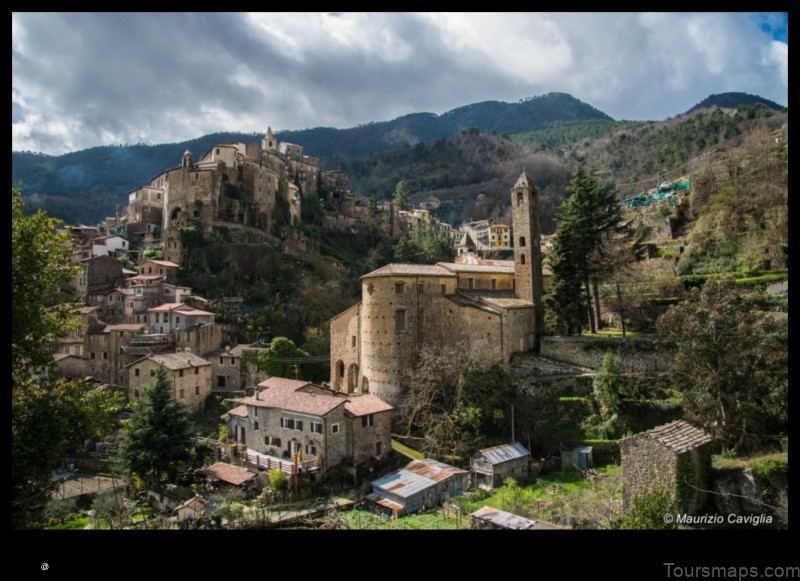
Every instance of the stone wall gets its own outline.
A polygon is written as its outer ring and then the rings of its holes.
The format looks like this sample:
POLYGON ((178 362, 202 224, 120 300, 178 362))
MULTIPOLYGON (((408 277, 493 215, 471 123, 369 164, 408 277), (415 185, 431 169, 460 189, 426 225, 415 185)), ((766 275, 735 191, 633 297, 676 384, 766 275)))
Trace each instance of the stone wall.
POLYGON ((347 418, 349 423, 347 436, 348 444, 348 455, 356 464, 376 456, 385 456, 391 448, 391 411, 372 414, 372 426, 362 426, 362 417, 347 418), (380 441, 380 455, 378 452, 377 445, 380 441))
POLYGON ((657 485, 664 485, 676 498, 676 479, 678 464, 678 456, 666 447, 646 434, 639 434, 619 441, 623 484, 622 492, 623 504, 623 511, 629 511, 636 497, 641 491, 650 489, 657 485))
POLYGON ((606 353, 610 352, 617 356, 624 367, 631 370, 639 371, 660 372, 665 371, 671 366, 674 356, 674 352, 664 350, 656 346, 654 340, 642 339, 636 339, 550 336, 552 337, 542 337, 540 353, 544 356, 588 368, 595 369, 599 368, 606 353))

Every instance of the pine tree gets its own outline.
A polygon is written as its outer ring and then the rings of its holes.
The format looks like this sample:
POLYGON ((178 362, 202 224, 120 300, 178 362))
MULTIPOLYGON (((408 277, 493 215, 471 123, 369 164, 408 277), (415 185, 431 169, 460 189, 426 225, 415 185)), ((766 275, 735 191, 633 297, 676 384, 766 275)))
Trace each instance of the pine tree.
POLYGON ((406 184, 402 179, 396 185, 395 189, 394 198, 394 202, 400 210, 409 210, 411 207, 409 196, 406 184))
POLYGON ((123 429, 118 456, 119 463, 125 472, 136 475, 148 485, 156 485, 165 479, 173 483, 179 472, 193 457, 193 441, 194 429, 190 409, 184 404, 173 399, 173 386, 165 368, 159 365, 154 380, 143 392, 143 396, 123 429))
MULTIPOLYGON (((594 167, 586 168, 580 163, 567 190, 571 195, 562 205, 556 217, 557 233, 552 257, 550 261, 553 276, 547 302, 557 321, 557 326, 569 333, 580 329, 583 320, 588 320, 591 331, 595 332, 599 318, 598 301, 592 301, 592 291, 596 295, 598 283, 609 271, 611 247, 609 240, 631 237, 630 225, 623 221, 621 208, 616 199, 616 194, 613 184, 601 182, 594 167)), ((629 244, 632 258, 636 244, 629 244)))

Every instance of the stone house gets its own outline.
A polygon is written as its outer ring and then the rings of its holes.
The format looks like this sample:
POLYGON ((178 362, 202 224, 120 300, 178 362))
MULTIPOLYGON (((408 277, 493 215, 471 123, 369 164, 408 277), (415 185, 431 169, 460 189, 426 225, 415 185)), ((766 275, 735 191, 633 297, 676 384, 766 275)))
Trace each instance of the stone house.
POLYGON ((681 419, 619 441, 623 483, 623 511, 629 511, 637 495, 660 484, 665 485, 680 508, 690 514, 696 514, 705 501, 711 464, 710 436, 681 419))
POLYGON ((408 514, 437 505, 465 492, 469 486, 469 472, 432 459, 413 460, 402 468, 372 482, 373 492, 365 497, 380 510, 388 510, 397 515, 408 514))
POLYGON ((196 496, 176 506, 173 510, 173 512, 176 516, 178 522, 193 520, 206 516, 209 504, 208 501, 201 497, 196 496))
POLYGON ((309 382, 273 377, 258 384, 260 389, 255 395, 241 400, 240 405, 223 415, 227 423, 230 437, 247 449, 246 455, 248 463, 254 469, 285 468, 297 458, 306 472, 325 471, 334 466, 344 463, 348 465, 359 464, 386 453, 391 445, 391 417, 393 408, 372 394, 347 396, 309 382))
POLYGON ((85 304, 95 304, 92 299, 93 295, 102 294, 112 290, 124 281, 124 277, 122 263, 117 259, 111 256, 94 256, 78 260, 79 269, 73 283, 78 295, 85 304))
POLYGON ((92 247, 91 256, 111 256, 115 258, 121 258, 127 255, 129 248, 128 241, 117 235, 106 235, 97 237, 90 241, 92 247))
POLYGON ((519 443, 513 443, 496 446, 480 450, 473 455, 470 460, 470 469, 475 480, 475 485, 490 489, 501 484, 508 477, 512 477, 518 480, 527 480, 530 473, 529 468, 530 452, 519 443))
POLYGON ((335 389, 349 393, 376 393, 386 401, 396 402, 400 396, 403 373, 411 367, 418 351, 432 345, 447 345, 465 349, 489 361, 509 362, 512 353, 536 348, 543 329, 542 295, 544 286, 539 245, 527 242, 540 239, 537 194, 523 171, 512 191, 513 230, 516 238, 513 261, 485 261, 477 258, 470 263, 462 258, 457 262, 432 265, 390 264, 361 277, 362 301, 331 320, 331 383, 335 389))
POLYGON ((128 400, 134 401, 141 397, 143 391, 153 380, 157 368, 162 365, 166 368, 174 390, 173 398, 186 404, 196 413, 202 412, 207 397, 211 392, 212 381, 211 376, 212 364, 192 353, 183 352, 166 354, 152 354, 141 358, 127 365, 129 386, 128 391, 128 400))
POLYGON ((145 260, 140 263, 138 273, 142 275, 158 275, 163 276, 163 280, 167 283, 172 284, 176 284, 178 275, 179 265, 167 260, 145 260))

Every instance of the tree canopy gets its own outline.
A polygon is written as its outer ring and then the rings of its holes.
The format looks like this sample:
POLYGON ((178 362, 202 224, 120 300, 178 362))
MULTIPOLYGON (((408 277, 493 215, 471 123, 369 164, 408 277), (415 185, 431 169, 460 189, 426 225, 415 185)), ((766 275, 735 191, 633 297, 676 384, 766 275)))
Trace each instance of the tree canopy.
POLYGON ((73 246, 70 237, 53 231, 59 222, 40 211, 28 216, 23 214, 21 194, 12 188, 12 527, 17 528, 35 527, 42 523, 46 504, 56 484, 53 479, 53 466, 69 448, 79 448, 84 440, 107 433, 114 412, 118 409, 120 399, 109 391, 99 390, 89 381, 70 382, 56 376, 52 366, 55 339, 78 327, 75 305, 57 304, 62 297, 62 288, 70 283, 75 272, 70 262, 73 246))
POLYGON ((788 418, 788 319, 785 313, 762 312, 753 298, 741 294, 730 277, 710 279, 702 289, 693 289, 688 300, 671 308, 657 320, 657 329, 663 340, 676 348, 677 352, 669 373, 672 386, 683 394, 684 404, 689 420, 715 436, 726 451, 747 452, 773 444, 777 436, 786 431, 788 418))
POLYGON ((131 416, 123 427, 118 454, 118 460, 123 470, 138 477, 148 485, 157 484, 165 479, 173 483, 181 469, 185 467, 193 458, 193 421, 189 407, 173 398, 174 388, 166 370, 163 366, 159 366, 151 384, 143 390, 142 398, 136 404, 131 416))
POLYGON ((301 372, 303 360, 310 356, 307 352, 297 347, 293 340, 283 337, 274 337, 270 343, 269 348, 246 354, 247 359, 254 363, 259 370, 264 372, 271 376, 284 377, 289 378, 299 376, 305 376, 301 372))
POLYGON ((599 305, 597 299, 592 305, 591 296, 593 288, 596 299, 597 282, 609 271, 609 257, 632 250, 630 254, 633 258, 635 245, 612 248, 611 240, 630 236, 629 226, 623 220, 621 207, 617 201, 613 184, 601 181, 594 166, 587 169, 582 163, 577 168, 567 190, 571 195, 562 205, 556 216, 556 236, 549 261, 553 275, 546 302, 552 314, 551 321, 559 331, 569 334, 581 328, 583 322, 588 319, 589 327, 594 331, 599 319, 599 305))

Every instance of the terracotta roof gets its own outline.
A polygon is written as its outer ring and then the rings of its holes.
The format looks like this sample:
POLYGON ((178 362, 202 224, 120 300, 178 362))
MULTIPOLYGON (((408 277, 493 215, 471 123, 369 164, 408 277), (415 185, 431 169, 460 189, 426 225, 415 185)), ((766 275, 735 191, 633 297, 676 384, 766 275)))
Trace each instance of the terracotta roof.
POLYGON ((295 390, 310 384, 310 381, 296 380, 279 377, 272 377, 259 383, 258 386, 266 389, 275 388, 295 390))
POLYGON ((470 291, 460 290, 459 293, 475 301, 480 302, 492 307, 509 308, 523 308, 532 307, 533 303, 519 297, 511 291, 470 291))
POLYGON ((684 453, 708 443, 712 441, 711 436, 682 420, 675 421, 652 429, 644 433, 678 454, 684 453))
POLYGON ((147 309, 147 312, 168 312, 178 308, 187 306, 182 303, 164 303, 164 304, 154 307, 147 309))
POLYGON ((163 275, 135 275, 137 276, 129 277, 127 280, 131 281, 138 280, 148 281, 153 280, 161 279, 165 276, 163 275))
POLYGON ((249 345, 241 344, 237 344, 237 345, 231 348, 229 354, 230 352, 230 355, 239 357, 243 356, 243 350, 247 348, 248 346, 249 345))
POLYGON ((363 395, 349 396, 345 406, 346 413, 353 416, 362 416, 370 414, 393 410, 392 406, 382 400, 375 394, 361 394, 363 395))
POLYGON ((362 279, 371 277, 390 276, 453 276, 453 273, 438 265, 404 264, 400 264, 392 263, 367 274, 361 277, 362 279))
POLYGON ((146 328, 146 325, 141 323, 137 324, 133 323, 129 323, 127 324, 117 324, 107 325, 106 328, 107 331, 137 331, 146 328))
POLYGON ((148 262, 151 263, 156 264, 161 266, 175 268, 179 268, 179 265, 174 263, 170 261, 160 260, 146 260, 142 262, 144 263, 148 262))
POLYGON ((506 266, 497 265, 453 263, 438 262, 437 265, 453 272, 480 273, 514 274, 514 268, 506 266))
POLYGON ((200 471, 204 474, 210 476, 218 480, 239 486, 252 479, 257 475, 243 468, 222 462, 218 462, 200 471))
POLYGON ((184 316, 214 316, 214 313, 192 308, 182 309, 181 312, 184 316))
POLYGON ((158 354, 149 355, 147 358, 164 365, 168 370, 174 370, 211 365, 211 363, 192 353, 188 352, 180 353, 158 354))
POLYGON ((227 414, 229 415, 241 417, 247 417, 248 413, 247 412, 247 405, 241 405, 228 411, 227 414))
MULTIPOLYGON (((303 413, 318 416, 323 416, 346 402, 345 398, 337 397, 333 391, 328 394, 307 393, 297 390, 304 385, 293 387, 284 385, 283 387, 272 387, 263 390, 256 395, 245 399, 240 403, 250 406, 279 409, 291 412, 303 413)), ((275 380, 284 378, 271 378, 275 380)))
POLYGON ((80 313, 83 314, 88 314, 93 312, 97 310, 99 306, 85 306, 80 309, 80 313))
POLYGON ((200 497, 194 497, 177 506, 173 511, 174 513, 183 508, 189 508, 197 512, 203 512, 208 504, 208 501, 200 497))

